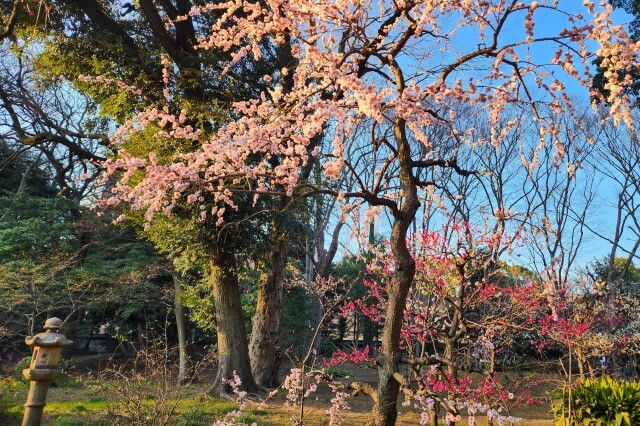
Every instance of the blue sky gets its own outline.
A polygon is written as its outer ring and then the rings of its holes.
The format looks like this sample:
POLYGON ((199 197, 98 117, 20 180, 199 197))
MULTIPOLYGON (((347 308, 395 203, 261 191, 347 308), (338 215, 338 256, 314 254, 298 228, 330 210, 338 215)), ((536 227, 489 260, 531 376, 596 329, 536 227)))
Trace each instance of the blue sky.
MULTIPOLYGON (((595 183, 597 194, 589 217, 590 225, 598 230, 612 230, 615 224, 615 211, 612 207, 618 192, 606 179, 598 179, 595 183)), ((576 259, 576 266, 583 267, 596 258, 601 258, 609 254, 610 245, 587 231, 582 247, 576 259)), ((556 35, 560 29, 565 28, 569 22, 559 17, 558 13, 551 13, 539 8, 536 12, 536 23, 535 32, 536 36, 556 35)), ((531 55, 534 62, 547 62, 553 56, 555 49, 541 43, 531 50, 531 55)), ((567 91, 572 98, 581 99, 588 103, 589 98, 587 89, 567 79, 566 84, 567 91)), ((521 20, 515 20, 503 30, 507 37, 512 36, 515 38, 525 33, 521 20)), ((560 6, 567 11, 575 14, 585 12, 581 1, 575 0, 560 1, 560 6)), ((377 223, 377 233, 388 237, 390 227, 389 226, 388 216, 383 213, 383 217, 377 223)), ((614 21, 620 24, 630 22, 631 17, 623 11, 615 11, 614 16, 614 21)), ((527 257, 524 249, 515 252, 520 255, 509 260, 514 263, 523 263, 527 266, 527 257)), ((349 237, 347 230, 343 236, 343 240, 350 250, 355 250, 354 243, 349 237)), ((466 51, 465 46, 459 46, 460 51, 466 51)), ((465 35, 463 30, 459 34, 465 35)), ((475 48, 474 44, 468 48, 475 48)))

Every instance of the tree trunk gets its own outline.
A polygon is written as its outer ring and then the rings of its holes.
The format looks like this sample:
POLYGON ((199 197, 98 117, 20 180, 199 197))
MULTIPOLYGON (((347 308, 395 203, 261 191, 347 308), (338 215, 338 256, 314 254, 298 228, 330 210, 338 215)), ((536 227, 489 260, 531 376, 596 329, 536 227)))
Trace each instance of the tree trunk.
MULTIPOLYGON (((399 171, 399 178, 402 196, 401 207, 393 211, 394 220, 390 240, 390 246, 395 264, 395 270, 388 288, 388 301, 383 329, 381 338, 382 342, 381 352, 377 358, 379 381, 377 396, 377 403, 373 408, 372 424, 379 426, 387 426, 394 425, 397 417, 397 402, 399 390, 399 384, 392 375, 396 372, 402 354, 399 346, 400 342, 400 335, 407 296, 412 284, 416 269, 416 264, 406 244, 407 232, 414 219, 420 205, 417 195, 417 186, 413 174, 410 148, 406 133, 406 124, 403 118, 399 118, 394 125, 394 135, 398 145, 397 152, 399 171)), ((404 85, 399 73, 397 77, 401 89, 404 85)))
POLYGON ((581 381, 585 379, 585 375, 584 362, 582 352, 581 350, 576 350, 576 355, 578 362, 579 371, 580 379, 581 381))
MULTIPOLYGON (((448 336, 445 340, 444 357, 451 362, 447 366, 447 368, 452 377, 457 377, 457 364, 455 361, 455 343, 453 339, 448 336)), ((483 370, 485 369, 480 369, 483 370)))
POLYGON ((354 349, 357 350, 359 349, 359 329, 358 318, 358 314, 357 310, 353 312, 354 316, 353 329, 353 339, 354 349))
POLYGON ((407 296, 415 274, 415 262, 406 246, 406 232, 412 220, 406 221, 396 221, 393 226, 391 238, 391 246, 396 264, 396 268, 388 289, 388 302, 381 339, 382 347, 377 359, 379 379, 378 392, 378 403, 374 406, 372 424, 376 426, 387 426, 395 424, 397 416, 397 402, 399 390, 399 384, 392 375, 398 370, 398 364, 401 358, 401 351, 399 347, 400 335, 407 296))
POLYGON ((278 342, 280 330, 280 323, 284 286, 284 276, 287 257, 287 246, 285 238, 281 238, 268 256, 266 264, 266 269, 262 274, 258 283, 258 293, 256 310, 253 320, 252 334, 249 349, 249 353, 252 374, 259 386, 273 387, 278 385, 278 372, 280 365, 280 357, 278 353, 278 342))
POLYGON ((433 410, 428 410, 428 425, 431 426, 437 426, 438 424, 438 405, 434 406, 433 410))
POLYGON ((218 247, 209 251, 210 277, 208 282, 212 288, 216 312, 217 344, 218 353, 217 358, 218 363, 214 383, 207 393, 219 396, 227 394, 230 388, 224 381, 232 378, 235 372, 242 382, 241 389, 248 392, 255 392, 257 388, 251 372, 245 328, 243 318, 239 285, 234 254, 223 248, 218 247))
POLYGON ((185 383, 189 377, 189 361, 187 349, 187 327, 186 308, 181 304, 182 283, 178 274, 175 270, 172 270, 172 275, 174 286, 174 311, 176 322, 178 341, 179 362, 178 371, 178 383, 185 383))

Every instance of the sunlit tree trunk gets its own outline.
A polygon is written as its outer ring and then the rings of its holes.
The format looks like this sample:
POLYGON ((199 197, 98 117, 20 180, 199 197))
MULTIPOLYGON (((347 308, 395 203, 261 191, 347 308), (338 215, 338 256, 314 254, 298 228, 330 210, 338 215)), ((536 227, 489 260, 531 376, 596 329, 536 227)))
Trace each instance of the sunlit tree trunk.
POLYGON ((578 362, 579 372, 581 382, 585 377, 584 358, 583 354, 580 349, 576 349, 576 355, 578 362))
POLYGON ((214 382, 208 393, 215 395, 225 395, 229 389, 224 380, 231 378, 235 372, 239 377, 242 383, 241 388, 248 392, 255 392, 257 388, 251 372, 245 327, 242 315, 241 297, 237 273, 237 267, 234 253, 222 247, 216 247, 209 250, 209 260, 210 272, 209 283, 213 293, 216 311, 217 347, 218 353, 217 358, 218 364, 214 382))
POLYGON ((280 331, 280 322, 284 289, 284 276, 287 257, 287 241, 284 237, 278 239, 267 256, 264 270, 258 282, 258 289, 256 311, 254 316, 249 352, 253 376, 259 386, 272 387, 278 384, 278 372, 280 364, 280 356, 278 352, 278 343, 280 331))

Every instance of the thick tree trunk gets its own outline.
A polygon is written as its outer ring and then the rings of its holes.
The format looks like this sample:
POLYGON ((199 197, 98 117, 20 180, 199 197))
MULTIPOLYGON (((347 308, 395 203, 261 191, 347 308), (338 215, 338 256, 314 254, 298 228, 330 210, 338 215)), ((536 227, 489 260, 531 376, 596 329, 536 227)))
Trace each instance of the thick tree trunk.
POLYGON ((262 274, 258 283, 258 293, 256 311, 254 317, 249 352, 252 373, 258 386, 273 387, 278 385, 278 372, 280 365, 280 356, 278 352, 278 342, 280 330, 280 321, 284 288, 284 275, 287 257, 287 247, 285 238, 279 240, 268 255, 266 269, 262 274))
POLYGON ((181 304, 182 284, 179 275, 175 270, 172 270, 172 275, 174 286, 174 311, 176 322, 178 341, 179 360, 178 371, 178 383, 185 383, 189 377, 189 361, 187 347, 187 327, 188 321, 186 315, 186 308, 181 304))
POLYGON ((245 328, 242 313, 240 291, 234 254, 222 248, 218 247, 209 251, 210 278, 209 282, 213 292, 216 313, 218 364, 214 382, 208 393, 220 396, 228 393, 229 387, 224 381, 233 377, 234 372, 238 375, 242 383, 241 388, 248 392, 255 392, 257 388, 251 372, 245 328))

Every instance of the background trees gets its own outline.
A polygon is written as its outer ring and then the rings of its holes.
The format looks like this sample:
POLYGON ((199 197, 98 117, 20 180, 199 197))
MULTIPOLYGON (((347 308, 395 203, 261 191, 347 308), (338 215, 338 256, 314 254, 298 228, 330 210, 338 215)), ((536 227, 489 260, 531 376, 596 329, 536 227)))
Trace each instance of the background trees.
MULTIPOLYGON (((487 376, 495 370, 496 345, 510 345, 496 337, 499 330, 529 328, 533 317, 554 328, 564 321, 582 331, 585 322, 559 302, 575 303, 580 297, 568 294, 597 180, 577 180, 607 117, 616 131, 627 125, 629 139, 635 137, 630 96, 638 46, 611 19, 611 9, 586 2, 580 16, 560 4, 533 1, 455 2, 347 2, 342 5, 295 2, 194 4, 190 1, 121 3, 54 1, 44 25, 27 38, 17 25, 12 30, 14 55, 0 96, 9 137, 21 148, 29 142, 43 159, 78 211, 89 195, 100 195, 102 206, 117 206, 118 212, 145 235, 166 258, 161 264, 170 273, 153 275, 151 282, 172 276, 175 291, 209 298, 192 318, 215 318, 219 362, 212 391, 222 393, 233 370, 248 391, 276 381, 278 340, 286 268, 303 250, 289 250, 306 219, 314 237, 306 246, 307 278, 329 276, 342 227, 377 225, 389 238, 379 291, 387 299, 380 302, 381 346, 375 361, 380 372, 373 416, 375 425, 395 423, 399 392, 416 397, 399 373, 402 359, 421 351, 415 366, 438 363, 449 367, 448 398, 440 400, 452 423, 459 413, 451 404, 461 383, 462 357, 482 338, 491 361, 487 376), (530 300, 516 299, 514 289, 524 292, 521 279, 504 274, 504 257, 527 248, 544 290, 532 288, 530 300), (587 93, 607 114, 583 113, 569 95, 567 87, 592 86, 595 44, 602 74, 600 90, 587 93), (242 268, 253 268, 258 293, 250 353, 242 307, 242 268), (433 273, 438 279, 421 287, 422 250, 406 243, 419 228, 434 238, 425 258, 447 265, 433 273), (422 333, 434 333, 436 344, 407 339, 407 306, 426 310, 422 333), (90 192, 93 174, 104 171, 99 194, 90 192), (539 18, 559 24, 551 30, 537 26, 539 18), (324 247, 328 224, 336 225, 328 248, 324 247), (516 315, 524 302, 534 305, 529 315, 516 315), (541 296, 548 302, 551 313, 538 313, 541 296), (186 289, 191 282, 207 283, 205 287, 186 289), (104 146, 105 134, 110 134, 109 151, 104 146), (90 162, 100 160, 100 171, 90 162)), ((621 216, 613 242, 633 219, 633 187, 623 183, 621 216)), ((425 393, 436 385, 418 373, 425 393)), ((624 167, 610 172, 612 180, 627 176, 624 167)), ((87 233, 78 233, 79 248, 92 247, 82 242, 87 233)), ((614 270, 616 248, 612 251, 609 273, 614 270)), ((25 15, 23 24, 33 28, 34 21, 25 15)))

